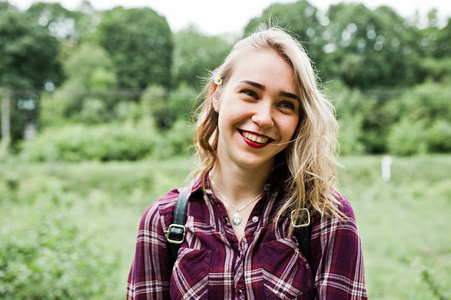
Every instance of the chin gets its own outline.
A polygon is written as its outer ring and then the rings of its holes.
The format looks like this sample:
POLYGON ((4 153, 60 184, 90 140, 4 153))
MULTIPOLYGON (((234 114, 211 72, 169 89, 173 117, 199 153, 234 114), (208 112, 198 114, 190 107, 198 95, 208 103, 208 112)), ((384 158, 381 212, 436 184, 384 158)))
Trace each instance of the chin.
POLYGON ((240 165, 245 168, 254 169, 258 169, 268 167, 266 168, 271 169, 274 164, 274 159, 272 158, 268 160, 268 159, 263 160, 261 157, 249 157, 241 159, 240 160, 240 165))

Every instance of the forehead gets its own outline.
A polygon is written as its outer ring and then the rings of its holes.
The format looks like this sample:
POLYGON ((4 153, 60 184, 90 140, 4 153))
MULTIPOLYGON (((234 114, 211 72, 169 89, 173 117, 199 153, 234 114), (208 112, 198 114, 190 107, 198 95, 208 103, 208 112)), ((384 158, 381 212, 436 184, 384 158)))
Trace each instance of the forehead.
POLYGON ((282 89, 297 94, 295 84, 294 72, 292 68, 278 53, 273 50, 254 50, 243 53, 236 61, 229 79, 227 80, 232 84, 236 84, 241 81, 251 81, 256 82, 268 87, 282 89))

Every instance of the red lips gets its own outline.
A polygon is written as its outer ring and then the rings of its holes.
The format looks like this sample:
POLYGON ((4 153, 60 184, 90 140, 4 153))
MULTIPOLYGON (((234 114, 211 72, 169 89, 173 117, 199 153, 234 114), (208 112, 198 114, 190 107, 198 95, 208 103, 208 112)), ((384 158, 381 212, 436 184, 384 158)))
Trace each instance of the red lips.
MULTIPOLYGON (((249 139, 244 136, 242 131, 239 131, 239 132, 243 139, 246 143, 248 145, 253 148, 255 148, 257 149, 265 147, 270 144, 272 140, 270 138, 267 143, 258 143, 253 141, 249 139)), ((255 134, 254 132, 253 134, 255 134)))

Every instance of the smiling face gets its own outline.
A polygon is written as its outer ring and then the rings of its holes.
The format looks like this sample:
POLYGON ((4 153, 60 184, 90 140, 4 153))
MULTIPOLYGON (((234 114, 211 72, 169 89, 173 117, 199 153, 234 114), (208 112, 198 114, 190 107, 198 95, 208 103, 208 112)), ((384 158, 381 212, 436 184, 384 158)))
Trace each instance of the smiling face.
POLYGON ((293 136, 299 122, 300 108, 299 96, 294 80, 294 73, 290 65, 275 51, 267 50, 265 51, 250 51, 243 55, 237 62, 230 77, 224 82, 222 86, 218 86, 214 95, 214 107, 218 115, 218 128, 219 132, 217 153, 220 164, 234 165, 240 168, 248 168, 266 172, 270 172, 274 164, 275 156, 287 147, 293 136))

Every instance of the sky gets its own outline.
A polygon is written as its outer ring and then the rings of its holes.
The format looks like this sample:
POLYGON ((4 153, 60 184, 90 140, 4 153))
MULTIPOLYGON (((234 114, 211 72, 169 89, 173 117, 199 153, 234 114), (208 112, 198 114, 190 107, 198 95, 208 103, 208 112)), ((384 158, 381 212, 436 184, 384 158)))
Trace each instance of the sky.
MULTIPOLYGON (((226 0, 219 1, 208 0, 91 0, 92 7, 97 10, 107 10, 119 5, 126 8, 139 7, 150 7, 161 15, 165 17, 172 31, 178 31, 188 26, 189 24, 194 25, 202 32, 209 35, 214 35, 226 33, 241 33, 246 25, 252 18, 261 16, 262 11, 273 3, 286 3, 295 2, 295 0, 226 0)), ((418 11, 423 18, 433 8, 438 9, 439 18, 444 21, 451 16, 451 0, 420 0, 420 1, 408 0, 308 0, 311 4, 325 12, 330 5, 342 2, 347 2, 362 3, 372 9, 382 5, 387 5, 393 8, 397 13, 406 18, 411 17, 418 11)), ((59 2, 66 8, 74 11, 82 0, 43 0, 39 1, 27 0, 9 0, 10 3, 22 10, 26 10, 31 5, 36 2, 59 2)))

